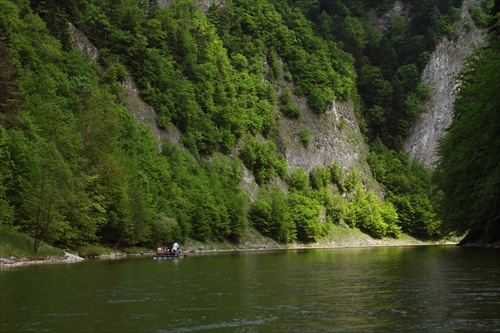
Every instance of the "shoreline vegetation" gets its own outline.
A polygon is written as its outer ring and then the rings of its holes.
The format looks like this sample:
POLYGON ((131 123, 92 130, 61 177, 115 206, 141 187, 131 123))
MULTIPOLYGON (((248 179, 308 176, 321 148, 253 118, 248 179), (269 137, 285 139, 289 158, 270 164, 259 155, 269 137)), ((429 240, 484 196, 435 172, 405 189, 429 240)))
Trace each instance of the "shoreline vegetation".
MULTIPOLYGON (((435 241, 423 241, 404 234, 398 239, 391 238, 375 239, 355 229, 339 226, 334 235, 316 242, 305 244, 301 243, 281 244, 269 238, 263 236, 254 230, 248 230, 240 242, 236 243, 224 242, 201 242, 190 239, 181 245, 181 249, 187 253, 221 252, 228 251, 260 251, 273 250, 347 248, 364 247, 435 245, 455 245, 459 244, 459 238, 452 238, 435 241)), ((64 250, 52 247, 46 244, 42 246, 39 254, 30 253, 29 246, 30 237, 19 233, 7 235, 4 230, 0 234, 2 242, 0 254, 0 269, 36 264, 69 263, 95 259, 113 259, 124 258, 128 256, 149 255, 154 254, 154 249, 134 248, 120 250, 98 246, 90 247, 74 250, 64 250)))

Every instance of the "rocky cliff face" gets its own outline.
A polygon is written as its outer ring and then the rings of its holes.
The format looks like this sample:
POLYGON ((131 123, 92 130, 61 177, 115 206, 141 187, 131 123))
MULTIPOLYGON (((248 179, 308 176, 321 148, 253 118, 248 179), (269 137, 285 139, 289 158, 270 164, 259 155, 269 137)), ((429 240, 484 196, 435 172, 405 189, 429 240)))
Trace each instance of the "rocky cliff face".
POLYGON ((319 115, 313 114, 304 103, 296 103, 301 106, 302 112, 301 118, 296 120, 280 117, 277 123, 278 134, 277 145, 284 154, 289 168, 300 168, 309 173, 315 166, 328 167, 337 162, 345 170, 358 172, 365 183, 371 182, 372 175, 366 160, 368 150, 360 131, 358 122, 355 116, 353 103, 349 101, 335 101, 325 114, 319 115), (301 130, 308 130, 311 134, 311 142, 305 147, 299 135, 301 130))
POLYGON ((456 23, 459 38, 455 41, 451 41, 445 38, 438 44, 421 76, 421 82, 429 85, 433 92, 433 97, 424 104, 424 111, 419 120, 412 129, 410 135, 405 143, 405 149, 414 160, 424 163, 433 169, 437 159, 436 149, 440 138, 444 135, 446 128, 450 126, 452 121, 452 109, 455 98, 454 93, 455 88, 452 77, 462 68, 463 58, 471 53, 471 44, 480 42, 484 36, 484 32, 476 28, 470 29, 465 28, 465 22, 472 22, 469 12, 470 5, 481 5, 479 0, 464 0, 462 7, 462 20, 456 23))
POLYGON ((99 58, 100 55, 97 49, 83 33, 79 30, 71 23, 69 23, 69 27, 73 38, 73 48, 79 50, 85 54, 90 58, 95 61, 99 58))
MULTIPOLYGON (((276 133, 273 138, 278 148, 285 156, 289 170, 296 168, 302 168, 307 173, 316 167, 329 167, 336 163, 342 167, 346 174, 356 171, 360 177, 361 182, 368 188, 375 191, 379 196, 383 196, 380 186, 374 179, 367 161, 368 149, 360 129, 358 121, 355 115, 354 106, 351 101, 334 101, 325 113, 320 115, 313 113, 307 104, 306 99, 292 96, 293 103, 300 108, 302 114, 299 119, 290 119, 280 115, 277 119, 276 133), (311 142, 306 147, 302 141, 299 133, 304 130, 311 134, 311 142)), ((290 92, 294 90, 293 84, 286 81, 282 73, 277 83, 277 95, 281 94, 282 87, 288 86, 290 92)))

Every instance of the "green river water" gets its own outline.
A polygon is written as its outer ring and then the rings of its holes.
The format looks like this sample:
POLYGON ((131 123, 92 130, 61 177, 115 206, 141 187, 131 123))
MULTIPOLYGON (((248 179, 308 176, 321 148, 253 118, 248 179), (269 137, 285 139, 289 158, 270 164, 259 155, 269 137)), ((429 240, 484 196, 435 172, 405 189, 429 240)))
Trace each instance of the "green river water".
POLYGON ((500 249, 461 248, 456 246, 420 246, 416 247, 386 247, 204 253, 188 254, 187 258, 172 260, 152 260, 151 255, 117 260, 101 259, 68 264, 47 264, 3 269, 0 273, 1 332, 500 332, 500 249))

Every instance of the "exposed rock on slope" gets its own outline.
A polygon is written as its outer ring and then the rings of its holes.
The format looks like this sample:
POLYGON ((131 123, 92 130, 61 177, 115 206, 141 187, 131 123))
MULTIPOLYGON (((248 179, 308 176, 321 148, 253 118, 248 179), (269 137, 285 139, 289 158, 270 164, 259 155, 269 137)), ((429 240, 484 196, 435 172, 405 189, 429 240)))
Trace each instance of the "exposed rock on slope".
POLYGON ((181 134, 176 128, 172 127, 167 130, 158 128, 157 115, 154 109, 139 96, 139 90, 131 77, 127 77, 121 84, 126 90, 120 94, 120 100, 125 107, 134 115, 136 122, 145 124, 149 127, 152 133, 161 145, 165 137, 167 137, 173 142, 179 142, 181 134))
MULTIPOLYGON (((368 149, 361 132, 352 101, 334 101, 324 114, 316 114, 312 112, 305 99, 292 95, 293 103, 301 109, 301 115, 299 119, 292 119, 281 116, 277 118, 277 133, 273 138, 279 149, 285 156, 289 170, 295 168, 302 168, 305 172, 309 172, 316 167, 329 167, 336 163, 342 167, 347 175, 355 170, 358 174, 363 185, 367 188, 375 191, 381 198, 383 194, 380 186, 374 179, 367 161, 368 149), (312 139, 306 148, 302 142, 299 133, 304 130, 309 131, 312 139)), ((282 67, 282 73, 277 83, 277 95, 281 94, 284 87, 288 87, 290 91, 294 90, 293 83, 287 82, 283 75, 284 71, 282 67)))
POLYGON ((387 29, 395 15, 401 16, 405 18, 405 20, 409 20, 409 5, 407 5, 401 1, 397 0, 394 4, 392 8, 382 15, 378 15, 376 11, 372 10, 370 13, 370 23, 377 28, 380 32, 384 32, 387 29))
POLYGON ((326 113, 321 115, 314 114, 302 104, 302 115, 300 119, 294 120, 282 117, 278 120, 277 125, 279 133, 278 146, 284 153, 289 168, 302 167, 307 173, 317 166, 328 167, 335 163, 350 171, 354 169, 359 173, 365 182, 372 179, 372 175, 366 160, 368 151, 359 128, 357 120, 354 114, 354 107, 351 101, 335 101, 326 113), (299 136, 300 130, 309 130, 312 138, 308 146, 304 146, 299 136))
POLYGON ((73 47, 81 51, 88 56, 93 60, 97 60, 99 57, 99 52, 97 49, 80 30, 77 29, 73 24, 69 23, 70 30, 73 38, 73 47))
POLYGON ((437 159, 436 151, 439 139, 443 136, 446 128, 450 126, 452 121, 452 109, 455 98, 452 76, 461 70, 464 57, 472 52, 471 43, 480 43, 485 33, 477 28, 468 29, 463 25, 467 22, 472 22, 469 13, 469 6, 474 5, 481 5, 479 0, 464 0, 462 7, 462 20, 456 23, 459 39, 455 41, 451 41, 445 38, 438 44, 422 74, 421 81, 431 87, 434 95, 424 106, 425 111, 412 129, 409 137, 405 143, 405 149, 414 160, 424 163, 433 169, 437 159))

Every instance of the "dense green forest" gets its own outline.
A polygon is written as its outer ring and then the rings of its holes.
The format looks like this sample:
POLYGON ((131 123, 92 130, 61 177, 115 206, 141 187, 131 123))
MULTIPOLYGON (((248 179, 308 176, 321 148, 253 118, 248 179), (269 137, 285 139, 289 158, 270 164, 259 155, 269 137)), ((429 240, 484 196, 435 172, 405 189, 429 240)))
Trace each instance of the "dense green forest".
POLYGON ((441 142, 439 150, 440 162, 433 176, 436 187, 437 206, 442 218, 444 229, 454 232, 468 234, 461 242, 467 244, 491 244, 500 242, 500 69, 500 2, 496 1, 492 12, 493 18, 484 45, 467 58, 465 67, 456 78, 458 86, 457 99, 454 105, 454 122, 441 142))
MULTIPOLYGON (((156 1, 136 0, 32 0, 0 0, 0 228, 14 229, 35 237, 35 253, 41 241, 71 249, 94 243, 116 248, 139 246, 149 247, 189 239, 238 242, 249 227, 282 243, 316 241, 329 234, 332 226, 342 224, 361 230, 376 238, 397 237, 402 232, 424 239, 439 238, 449 232, 465 233, 471 227, 443 228, 432 201, 431 172, 424 166, 413 162, 402 150, 403 141, 421 111, 421 101, 431 96, 430 88, 419 83, 419 76, 439 37, 458 38, 452 24, 459 16, 461 1, 406 0, 411 20, 397 14, 384 32, 370 24, 370 15, 380 15, 393 6, 394 0, 279 1, 275 0, 227 0, 202 12, 195 0, 175 0, 167 9, 157 5, 156 1), (283 152, 273 139, 277 118, 300 119, 303 110, 293 103, 293 96, 305 98, 308 108, 320 116, 335 100, 353 100, 361 129, 370 148, 368 162, 375 178, 381 185, 385 197, 376 194, 361 182, 356 170, 344 170, 338 163, 317 167, 309 173, 288 167, 283 152), (161 129, 176 128, 181 132, 180 144, 166 140, 160 146, 148 127, 137 122, 119 99, 124 90, 121 81, 131 76, 138 85, 143 99, 155 109, 161 129), (96 62, 75 48, 69 22, 81 30, 100 51, 96 62), (260 190, 254 201, 241 184, 246 169, 252 174, 260 190), (283 88, 282 77, 293 89, 283 88)), ((493 1, 486 1, 483 8, 475 8, 478 27, 486 23, 483 13, 493 1)), ((306 130, 300 134, 305 147, 311 138, 306 130)))

